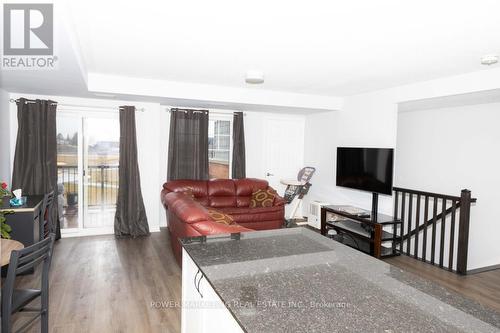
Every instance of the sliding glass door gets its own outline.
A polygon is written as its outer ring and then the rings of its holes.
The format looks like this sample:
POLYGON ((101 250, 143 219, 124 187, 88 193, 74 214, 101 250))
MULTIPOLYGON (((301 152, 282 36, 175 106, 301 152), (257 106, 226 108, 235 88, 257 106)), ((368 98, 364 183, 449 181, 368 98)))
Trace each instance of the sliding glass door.
POLYGON ((82 136, 81 126, 82 122, 81 118, 73 115, 57 115, 57 158, 58 180, 58 205, 59 217, 62 232, 68 230, 75 231, 79 229, 81 225, 82 216, 80 198, 82 197, 81 176, 82 159, 81 156, 82 152, 81 148, 82 136))
POLYGON ((83 224, 84 228, 112 228, 113 226, 118 190, 119 144, 119 124, 117 119, 93 118, 84 118, 84 144, 83 148, 84 166, 84 196, 85 208, 83 224))
POLYGON ((117 116, 111 113, 91 115, 81 112, 72 111, 70 112, 59 112, 57 120, 58 137, 58 164, 59 210, 62 232, 66 235, 79 235, 112 233, 118 188, 119 148, 119 122, 117 116))

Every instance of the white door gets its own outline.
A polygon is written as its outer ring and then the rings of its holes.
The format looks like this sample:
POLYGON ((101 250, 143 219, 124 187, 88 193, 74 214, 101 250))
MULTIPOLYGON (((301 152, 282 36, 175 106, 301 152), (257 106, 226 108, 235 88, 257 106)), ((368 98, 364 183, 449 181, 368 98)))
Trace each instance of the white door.
POLYGON ((278 191, 281 196, 287 187, 279 183, 281 179, 296 179, 299 170, 304 167, 303 163, 304 147, 304 130, 305 122, 303 118, 299 117, 282 118, 278 117, 273 118, 272 117, 265 119, 264 165, 265 177, 271 186, 278 191))

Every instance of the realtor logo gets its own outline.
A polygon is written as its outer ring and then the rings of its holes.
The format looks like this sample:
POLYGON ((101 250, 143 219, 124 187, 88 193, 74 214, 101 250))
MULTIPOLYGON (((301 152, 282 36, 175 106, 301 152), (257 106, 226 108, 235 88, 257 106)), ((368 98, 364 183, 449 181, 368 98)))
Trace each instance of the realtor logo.
POLYGON ((53 56, 54 52, 54 23, 53 4, 43 4, 37 3, 31 4, 3 4, 3 50, 2 69, 50 69, 54 68, 54 63, 57 58, 53 56))

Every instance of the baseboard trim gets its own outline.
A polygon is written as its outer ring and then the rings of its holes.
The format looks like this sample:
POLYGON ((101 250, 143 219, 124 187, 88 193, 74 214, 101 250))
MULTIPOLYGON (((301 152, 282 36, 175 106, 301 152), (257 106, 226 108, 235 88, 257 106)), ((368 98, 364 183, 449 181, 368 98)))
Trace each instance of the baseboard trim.
POLYGON ((160 227, 152 227, 154 228, 150 228, 150 232, 153 233, 160 232, 160 227))
POLYGON ((467 271, 467 275, 475 274, 489 271, 493 270, 500 269, 500 264, 495 265, 487 266, 470 270, 467 271))

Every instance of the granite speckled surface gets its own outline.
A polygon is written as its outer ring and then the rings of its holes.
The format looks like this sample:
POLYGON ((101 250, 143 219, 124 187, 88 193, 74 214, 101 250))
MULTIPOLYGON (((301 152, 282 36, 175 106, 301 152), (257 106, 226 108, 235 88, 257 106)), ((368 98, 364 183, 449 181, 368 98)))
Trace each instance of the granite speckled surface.
POLYGON ((320 235, 305 228, 277 230, 243 233, 239 240, 221 236, 207 237, 203 242, 193 241, 183 242, 183 246, 229 309, 245 332, 500 332, 500 314, 462 296, 320 235))

